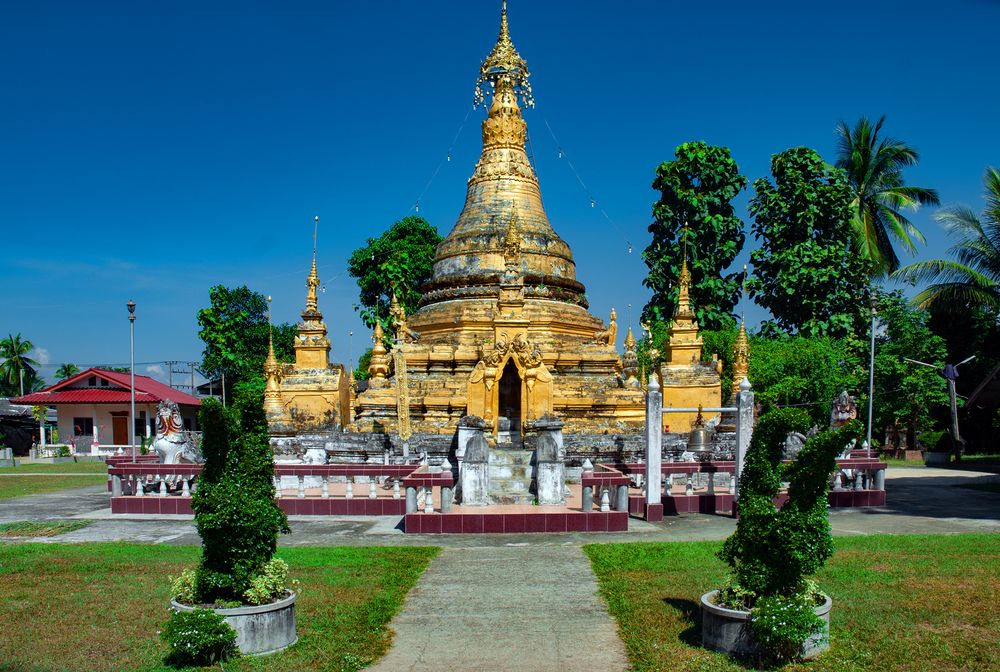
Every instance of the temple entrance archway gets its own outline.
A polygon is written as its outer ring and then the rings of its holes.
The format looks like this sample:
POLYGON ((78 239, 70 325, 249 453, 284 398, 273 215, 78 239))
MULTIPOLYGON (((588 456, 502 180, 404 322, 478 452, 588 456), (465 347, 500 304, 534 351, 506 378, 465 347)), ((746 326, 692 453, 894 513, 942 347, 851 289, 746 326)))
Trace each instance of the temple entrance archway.
MULTIPOLYGON (((520 435, 522 410, 522 381, 516 364, 512 358, 507 361, 500 379, 498 389, 498 402, 497 413, 499 418, 505 417, 510 420, 509 430, 512 436, 520 435)), ((504 427, 498 427, 501 431, 504 427)))

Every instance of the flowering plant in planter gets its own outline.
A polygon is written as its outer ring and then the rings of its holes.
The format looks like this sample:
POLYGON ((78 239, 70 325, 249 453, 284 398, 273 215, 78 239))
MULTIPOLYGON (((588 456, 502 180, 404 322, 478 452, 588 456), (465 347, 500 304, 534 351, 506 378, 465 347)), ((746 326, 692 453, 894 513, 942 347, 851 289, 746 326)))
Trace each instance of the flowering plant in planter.
MULTIPOLYGON (((287 518, 275 500, 273 456, 269 444, 261 396, 253 389, 237 391, 235 402, 228 410, 212 398, 204 402, 198 419, 203 431, 201 448, 205 461, 192 502, 197 530, 202 539, 202 554, 198 567, 184 572, 173 584, 175 610, 191 606, 204 606, 225 611, 245 606, 264 605, 294 596, 287 588, 287 563, 274 557, 279 534, 289 532, 287 518)), ((294 614, 292 610, 291 636, 294 637, 294 614)), ((246 654, 244 643, 238 638, 237 643, 246 654)))
POLYGON ((714 604, 727 609, 749 611, 749 630, 758 657, 785 660, 799 657, 808 639, 817 637, 826 626, 814 610, 829 600, 808 577, 820 569, 833 552, 833 542, 827 513, 830 476, 836 469, 836 457, 852 440, 856 441, 863 433, 860 423, 853 421, 839 429, 824 431, 808 439, 793 463, 782 464, 784 439, 790 431, 805 432, 810 424, 809 416, 801 409, 778 409, 763 415, 756 426, 739 484, 739 519, 736 530, 725 542, 718 556, 730 565, 733 575, 728 586, 719 591, 714 604), (774 503, 783 482, 788 482, 787 500, 779 511, 774 503))

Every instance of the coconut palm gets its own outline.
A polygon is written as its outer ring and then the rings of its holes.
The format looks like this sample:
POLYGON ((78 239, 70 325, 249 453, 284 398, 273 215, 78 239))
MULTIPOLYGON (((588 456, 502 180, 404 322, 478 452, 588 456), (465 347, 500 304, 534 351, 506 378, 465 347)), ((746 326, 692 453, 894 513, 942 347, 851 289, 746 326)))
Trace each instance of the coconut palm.
POLYGON ((837 127, 839 139, 836 166, 844 170, 854 193, 852 205, 854 212, 853 222, 859 252, 864 255, 874 264, 876 276, 884 276, 898 270, 900 262, 893 245, 893 239, 911 254, 916 251, 916 244, 925 242, 924 236, 904 214, 903 210, 916 210, 921 205, 938 205, 940 200, 936 190, 904 185, 902 169, 918 164, 919 154, 912 148, 898 140, 880 135, 885 119, 884 115, 874 124, 866 117, 862 117, 851 130, 842 120, 837 127))
POLYGON ((21 392, 22 382, 37 378, 36 367, 39 363, 27 355, 34 347, 30 341, 22 340, 20 333, 16 335, 9 334, 7 338, 0 340, 0 357, 3 361, 0 365, 0 383, 9 393, 21 392))
POLYGON ((69 363, 64 363, 57 368, 55 372, 55 376, 59 381, 73 376, 80 372, 80 370, 75 364, 69 363))
POLYGON ((913 299, 919 306, 926 307, 932 304, 958 309, 973 306, 994 310, 1000 309, 1000 172, 992 167, 987 169, 984 177, 986 206, 980 219, 969 207, 956 206, 943 209, 934 217, 959 241, 948 250, 955 260, 936 260, 913 263, 898 271, 894 277, 912 282, 932 282, 913 299))

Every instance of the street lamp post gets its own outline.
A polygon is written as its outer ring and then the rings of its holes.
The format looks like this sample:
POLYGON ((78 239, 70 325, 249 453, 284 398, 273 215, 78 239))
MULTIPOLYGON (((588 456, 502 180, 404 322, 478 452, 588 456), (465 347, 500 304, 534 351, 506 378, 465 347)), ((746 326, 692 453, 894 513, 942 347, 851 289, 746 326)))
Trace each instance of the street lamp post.
POLYGON ((876 309, 876 301, 873 296, 871 300, 871 326, 870 359, 869 394, 867 433, 866 439, 867 447, 867 457, 871 459, 872 435, 873 413, 874 368, 875 339, 877 310, 876 309))
POLYGON ((134 301, 128 300, 127 305, 129 314, 130 330, 130 415, 129 435, 132 452, 133 463, 136 462, 135 431, 135 401, 134 348, 134 335, 135 309, 136 305, 134 301))

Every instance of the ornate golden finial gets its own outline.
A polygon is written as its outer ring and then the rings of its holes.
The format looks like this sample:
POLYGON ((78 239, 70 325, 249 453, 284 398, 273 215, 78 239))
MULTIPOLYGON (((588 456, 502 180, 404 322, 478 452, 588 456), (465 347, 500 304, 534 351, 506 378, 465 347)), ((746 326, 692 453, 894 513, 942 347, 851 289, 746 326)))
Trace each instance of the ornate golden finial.
POLYGON ((748 375, 749 350, 747 334, 745 328, 745 320, 741 320, 739 331, 733 347, 733 381, 731 390, 734 395, 738 395, 740 388, 740 384, 744 378, 748 375))
POLYGON ((376 321, 372 337, 373 345, 369 368, 370 379, 369 386, 374 389, 384 388, 388 386, 389 361, 390 362, 384 342, 385 336, 380 322, 376 321))
POLYGON ((307 278, 307 288, 306 311, 318 311, 317 291, 320 285, 320 281, 317 270, 317 246, 316 246, 318 227, 318 215, 314 219, 314 246, 311 270, 307 278))
POLYGON ((638 379, 637 377, 639 365, 636 350, 636 341, 634 337, 630 326, 629 325, 624 342, 625 352, 623 358, 623 369, 622 371, 625 384, 632 386, 638 386, 638 379))
POLYGON ((502 5, 500 33, 496 45, 482 64, 475 91, 474 106, 478 107, 484 103, 485 96, 484 87, 488 82, 495 91, 501 82, 509 86, 515 94, 520 96, 527 107, 535 107, 529 80, 530 73, 526 62, 517 51, 510 37, 507 17, 506 0, 503 0, 502 5))
POLYGON ((266 391, 271 392, 276 392, 279 388, 281 365, 277 360, 275 355, 273 343, 273 328, 271 322, 271 318, 270 305, 273 297, 267 296, 268 308, 267 319, 268 317, 269 335, 268 354, 265 360, 264 367, 264 371, 266 375, 266 391))

